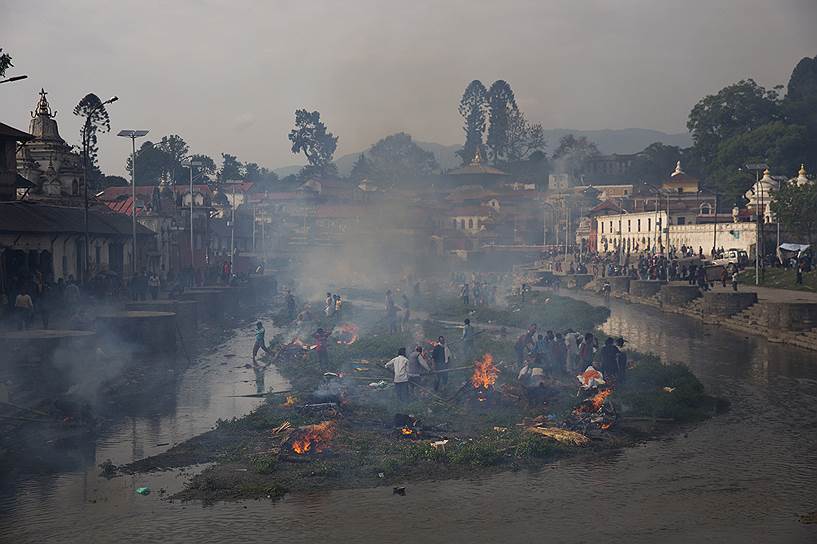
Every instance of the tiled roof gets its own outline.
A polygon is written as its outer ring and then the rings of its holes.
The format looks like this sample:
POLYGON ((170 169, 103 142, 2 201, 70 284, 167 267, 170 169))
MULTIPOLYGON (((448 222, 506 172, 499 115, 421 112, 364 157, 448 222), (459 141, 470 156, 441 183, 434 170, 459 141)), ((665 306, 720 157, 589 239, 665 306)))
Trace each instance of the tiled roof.
MULTIPOLYGON (((31 233, 84 233, 84 214, 82 208, 51 205, 22 201, 0 202, 0 232, 31 233)), ((91 234, 123 235, 130 236, 132 227, 129 217, 119 214, 106 212, 99 209, 93 208, 88 211, 88 229, 91 234)), ((137 224, 137 235, 154 235, 155 233, 141 225, 137 224)))

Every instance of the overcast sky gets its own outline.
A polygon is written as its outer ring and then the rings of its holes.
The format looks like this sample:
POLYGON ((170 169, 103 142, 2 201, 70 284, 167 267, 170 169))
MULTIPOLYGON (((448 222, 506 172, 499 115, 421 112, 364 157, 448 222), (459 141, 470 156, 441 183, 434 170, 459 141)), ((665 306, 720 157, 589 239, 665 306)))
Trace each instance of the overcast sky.
POLYGON ((785 84, 794 65, 803 57, 817 55, 817 0, 529 0, 477 1, 442 0, 180 1, 0 0, 0 47, 13 56, 15 67, 6 75, 29 74, 27 81, 0 85, 0 121, 25 130, 40 87, 47 89, 52 106, 59 111, 60 133, 69 143, 78 143, 79 122, 70 111, 87 92, 121 98, 109 108, 113 132, 100 137, 101 166, 107 173, 122 174, 130 143, 113 135, 122 128, 148 128, 153 139, 174 132, 186 138, 193 152, 207 153, 219 162, 221 151, 273 168, 303 162, 291 154, 287 137, 297 108, 317 109, 339 140, 338 155, 363 149, 384 135, 403 130, 422 140, 450 144, 463 140, 457 104, 469 81, 507 79, 527 117, 548 127, 585 129, 638 127, 683 132, 688 112, 699 98, 741 78, 752 77, 763 85, 785 84))

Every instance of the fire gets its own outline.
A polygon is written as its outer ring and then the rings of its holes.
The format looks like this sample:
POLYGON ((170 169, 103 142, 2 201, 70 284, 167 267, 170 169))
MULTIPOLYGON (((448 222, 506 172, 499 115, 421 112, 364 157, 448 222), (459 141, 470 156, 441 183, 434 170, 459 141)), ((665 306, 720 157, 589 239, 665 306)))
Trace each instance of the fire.
POLYGON ((603 390, 596 394, 591 400, 594 411, 599 411, 602 407, 606 398, 613 392, 611 388, 606 390, 603 390))
POLYGON ((487 389, 494 385, 500 372, 500 371, 493 363, 493 358, 491 354, 485 354, 481 360, 476 361, 471 379, 471 383, 475 389, 487 389))
POLYGON ((409 427, 405 426, 401 428, 401 431, 402 435, 409 436, 413 434, 414 434, 414 430, 409 427))
POLYGON ((292 441, 292 449, 296 454, 301 455, 311 452, 320 452, 325 448, 326 444, 335 434, 335 429, 334 422, 330 421, 326 421, 321 423, 300 428, 296 439, 292 441))
POLYGON ((344 323, 338 325, 335 329, 334 335, 337 337, 337 343, 340 344, 350 345, 355 343, 359 337, 359 327, 352 323, 344 323))
POLYGON ((284 403, 282 403, 282 406, 287 407, 291 407, 295 405, 299 399, 295 396, 291 395, 287 395, 286 399, 284 403))
POLYGON ((302 339, 296 337, 291 343, 290 345, 298 346, 305 350, 313 350, 317 348, 317 344, 307 344, 301 340, 302 339))

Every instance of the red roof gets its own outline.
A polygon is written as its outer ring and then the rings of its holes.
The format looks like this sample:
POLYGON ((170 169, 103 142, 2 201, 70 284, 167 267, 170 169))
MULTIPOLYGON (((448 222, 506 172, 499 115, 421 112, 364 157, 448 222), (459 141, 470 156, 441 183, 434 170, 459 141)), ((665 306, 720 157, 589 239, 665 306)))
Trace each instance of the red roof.
POLYGON ((612 200, 609 199, 602 202, 590 210, 587 215, 590 216, 597 215, 605 211, 612 211, 616 213, 622 213, 623 209, 617 204, 612 200))
MULTIPOLYGON (((122 197, 130 197, 132 194, 132 188, 129 186, 125 187, 110 187, 105 189, 99 197, 102 200, 116 200, 122 197)), ((155 186, 151 185, 147 186, 136 186, 136 195, 144 197, 151 197, 155 186)), ((193 188, 195 192, 199 192, 203 194, 212 194, 210 187, 206 184, 194 184, 193 188)), ((171 187, 176 194, 183 194, 189 192, 189 185, 183 184, 178 184, 171 187)))
MULTIPOLYGON (((124 200, 120 200, 106 201, 105 203, 109 209, 116 213, 122 214, 130 216, 132 213, 132 207, 133 201, 132 197, 128 197, 124 200)), ((139 216, 144 212, 144 207, 140 208, 137 208, 136 215, 139 216)))

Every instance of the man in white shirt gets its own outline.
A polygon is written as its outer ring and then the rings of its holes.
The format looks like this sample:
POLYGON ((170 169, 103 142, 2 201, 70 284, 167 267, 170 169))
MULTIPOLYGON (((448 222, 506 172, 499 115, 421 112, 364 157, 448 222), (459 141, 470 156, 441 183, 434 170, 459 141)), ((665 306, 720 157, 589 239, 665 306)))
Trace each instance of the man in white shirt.
POLYGON ((581 339, 581 335, 572 329, 569 329, 564 336, 567 353, 567 372, 574 372, 579 370, 579 351, 578 346, 581 339))
POLYGON ((393 380, 397 396, 399 402, 407 402, 409 395, 409 386, 408 361, 405 348, 399 348, 397 356, 385 364, 385 368, 393 370, 394 374, 393 380))

